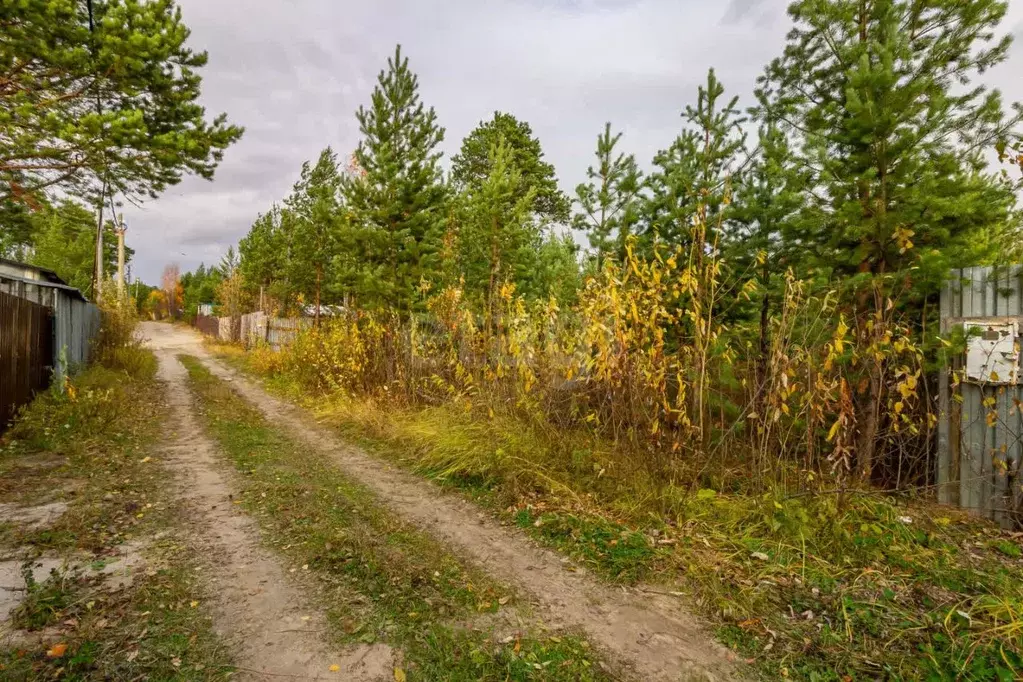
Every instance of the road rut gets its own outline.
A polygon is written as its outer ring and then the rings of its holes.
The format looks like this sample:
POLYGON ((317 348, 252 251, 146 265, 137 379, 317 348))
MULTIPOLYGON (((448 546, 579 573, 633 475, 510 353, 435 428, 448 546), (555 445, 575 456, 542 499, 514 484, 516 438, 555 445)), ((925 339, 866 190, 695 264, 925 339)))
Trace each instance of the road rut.
POLYGON ((316 423, 305 410, 273 397, 254 382, 208 356, 197 333, 161 324, 146 324, 145 333, 159 345, 197 356, 217 377, 230 381, 234 389, 273 422, 283 426, 301 442, 330 456, 342 470, 373 490, 385 505, 465 555, 495 577, 519 588, 531 597, 547 626, 583 630, 591 641, 641 680, 713 680, 736 679, 738 674, 731 652, 713 640, 701 623, 670 596, 648 593, 639 588, 613 587, 602 584, 554 552, 539 547, 515 529, 504 527, 467 501, 413 475, 392 468, 341 439, 327 427, 316 423))

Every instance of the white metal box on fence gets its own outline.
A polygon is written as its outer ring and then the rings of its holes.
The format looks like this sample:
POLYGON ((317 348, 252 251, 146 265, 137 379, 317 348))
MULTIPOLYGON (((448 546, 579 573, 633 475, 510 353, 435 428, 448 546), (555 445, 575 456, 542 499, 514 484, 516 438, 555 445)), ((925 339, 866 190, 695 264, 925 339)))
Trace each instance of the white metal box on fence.
POLYGON ((951 334, 955 328, 967 332, 966 353, 949 357, 949 365, 939 373, 939 402, 936 473, 939 501, 954 503, 995 520, 1006 527, 1023 527, 1023 385, 1019 381, 1019 330, 1023 320, 1023 266, 979 267, 955 270, 943 288, 940 299, 941 333, 951 334))
POLYGON ((986 321, 964 320, 963 325, 967 335, 967 350, 965 368, 966 380, 998 384, 1015 384, 1018 378, 1019 366, 1018 322, 997 323, 986 321))

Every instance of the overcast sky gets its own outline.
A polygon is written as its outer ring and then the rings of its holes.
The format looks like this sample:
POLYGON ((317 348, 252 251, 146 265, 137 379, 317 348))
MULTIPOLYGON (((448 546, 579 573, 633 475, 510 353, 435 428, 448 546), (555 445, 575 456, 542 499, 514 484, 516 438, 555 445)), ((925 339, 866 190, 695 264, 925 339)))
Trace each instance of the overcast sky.
MULTIPOLYGON (((190 178, 140 208, 125 209, 129 243, 136 251, 134 271, 149 283, 157 283, 164 264, 176 261, 183 271, 218 261, 229 246, 245 234, 256 215, 287 195, 303 163, 329 144, 344 158, 360 140, 354 111, 369 100, 377 75, 399 42, 419 78, 423 103, 434 107, 446 132, 443 150, 448 159, 475 125, 499 109, 530 122, 567 193, 583 178, 605 120, 624 133, 623 144, 644 164, 679 133, 681 113, 712 66, 728 90, 749 106, 754 82, 766 62, 779 53, 789 25, 785 12, 787 0, 377 0, 178 0, 191 33, 191 47, 209 52, 209 64, 203 71, 203 102, 211 116, 222 111, 247 130, 240 142, 228 150, 213 182, 190 178)), ((1012 0, 1005 29, 1018 37, 1010 60, 985 77, 1011 101, 1023 101, 1023 0, 1012 0)))

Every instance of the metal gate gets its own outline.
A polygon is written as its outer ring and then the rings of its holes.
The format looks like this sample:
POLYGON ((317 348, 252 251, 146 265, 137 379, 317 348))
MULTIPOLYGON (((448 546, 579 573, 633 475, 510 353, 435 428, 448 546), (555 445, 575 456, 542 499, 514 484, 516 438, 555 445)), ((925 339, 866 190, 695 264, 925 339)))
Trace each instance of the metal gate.
POLYGON ((45 389, 50 379, 53 354, 53 318, 49 308, 15 296, 0 292, 0 434, 4 431, 19 407, 29 402, 37 391, 45 389))
POLYGON ((940 501, 956 504, 997 521, 1004 526, 1019 526, 1023 520, 1023 483, 1020 464, 1023 457, 1023 387, 1019 378, 1020 333, 1023 328, 1023 266, 1006 267, 978 267, 954 271, 941 294, 941 332, 946 335, 962 332, 966 350, 951 359, 950 367, 940 375, 937 475, 940 501))

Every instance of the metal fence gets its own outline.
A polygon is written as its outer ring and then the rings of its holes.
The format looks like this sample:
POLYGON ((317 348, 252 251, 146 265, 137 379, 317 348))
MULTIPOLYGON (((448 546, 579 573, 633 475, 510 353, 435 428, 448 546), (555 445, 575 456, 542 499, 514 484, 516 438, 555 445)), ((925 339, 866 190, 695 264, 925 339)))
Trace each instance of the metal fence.
POLYGON ((30 402, 36 392, 46 388, 50 379, 53 357, 53 318, 49 308, 22 298, 0 292, 0 432, 4 431, 19 407, 30 402))
POLYGON ((1019 378, 1020 330, 1023 326, 1023 265, 1004 268, 977 267, 955 271, 941 294, 941 330, 944 334, 965 333, 966 353, 952 359, 950 369, 940 375, 937 476, 940 501, 961 505, 1006 526, 1019 526, 1023 520, 1023 485, 1021 463, 1023 456, 1023 387, 1019 378))
POLYGON ((101 313, 98 307, 93 304, 62 295, 57 295, 53 306, 54 320, 54 347, 56 380, 62 380, 65 367, 62 362, 69 368, 78 368, 88 363, 91 357, 93 343, 99 332, 101 324, 101 313))

